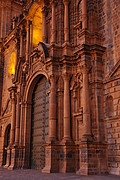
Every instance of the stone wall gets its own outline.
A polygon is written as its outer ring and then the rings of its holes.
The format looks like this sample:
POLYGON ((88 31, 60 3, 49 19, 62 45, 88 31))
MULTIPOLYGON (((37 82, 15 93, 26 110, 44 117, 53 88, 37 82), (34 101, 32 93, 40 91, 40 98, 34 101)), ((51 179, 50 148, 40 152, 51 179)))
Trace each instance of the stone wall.
MULTIPOLYGON (((12 84, 12 75, 9 75, 8 71, 9 63, 9 59, 11 55, 12 52, 15 52, 16 54, 15 45, 12 41, 12 46, 9 46, 11 47, 5 50, 4 59, 4 71, 3 80, 4 84, 3 82, 2 95, 2 112, 4 111, 7 101, 10 97, 10 92, 9 94, 8 88, 10 88, 12 84)), ((16 57, 16 62, 17 60, 17 55, 16 57)))
POLYGON ((104 96, 105 94, 104 103, 105 117, 106 135, 106 141, 108 144, 108 169, 110 174, 114 174, 119 175, 120 173, 120 81, 119 79, 111 82, 106 83, 104 89, 104 96))
POLYGON ((8 32, 11 28, 11 21, 13 17, 15 17, 19 16, 22 10, 21 8, 23 7, 21 5, 14 2, 10 0, 5 0, 7 1, 2 0, 0 3, 0 37, 3 38, 5 37, 8 32))
MULTIPOLYGON (((17 87, 20 91, 21 102, 22 102, 20 110, 19 106, 17 111, 18 115, 16 119, 20 122, 20 151, 20 162, 17 157, 18 165, 20 168, 24 166, 29 167, 30 165, 28 151, 30 143, 30 126, 27 120, 31 120, 31 109, 23 103, 27 100, 23 98, 24 87, 25 85, 28 92, 27 86, 30 82, 30 79, 35 78, 34 74, 40 70, 44 75, 44 73, 53 78, 50 83, 53 83, 54 91, 51 101, 57 109, 54 115, 53 109, 51 110, 53 117, 49 116, 50 123, 53 123, 53 129, 50 127, 54 140, 58 143, 54 144, 51 140, 46 146, 46 150, 47 167, 52 168, 49 172, 74 172, 80 170, 80 174, 96 174, 109 172, 111 174, 120 174, 120 102, 120 68, 119 70, 120 62, 120 48, 119 44, 120 40, 120 36, 119 23, 120 25, 119 15, 120 3, 116 0, 87 0, 87 24, 83 30, 82 25, 86 22, 82 16, 82 1, 71 0, 69 4, 69 15, 67 21, 69 18, 69 28, 64 21, 68 14, 64 11, 65 7, 65 1, 61 0, 53 5, 49 4, 47 8, 46 19, 47 32, 46 43, 50 44, 50 46, 43 45, 47 51, 49 51, 49 58, 45 57, 45 50, 41 49, 41 44, 39 44, 40 51, 29 52, 29 43, 30 37, 29 32, 29 25, 27 29, 25 24, 29 24, 27 14, 24 20, 20 22, 21 36, 24 29, 24 35, 20 45, 23 50, 21 56, 26 56, 26 61, 23 65, 24 57, 20 58, 20 69, 18 66, 19 79, 13 79, 17 87), (89 87, 87 80, 89 74, 89 87), (33 53, 28 59, 29 53, 33 53), (85 110, 89 112, 87 117, 85 110), (53 103, 53 99, 55 99, 56 94, 56 101, 53 103), (90 101, 90 113, 89 110, 89 99, 90 101), (24 77, 21 76, 24 70, 24 77), (54 29, 51 25, 55 24, 54 29), (27 161, 24 159, 26 154, 27 161), (78 51, 73 53, 74 49, 78 51), (66 24, 67 28, 63 29, 66 24), (22 162, 25 160, 26 165, 22 162), (67 36, 69 30, 69 38, 67 36), (66 42, 65 36, 68 38, 66 42), (52 118, 54 119, 54 123, 52 122, 52 118), (25 131, 27 135, 25 136, 25 131)), ((12 112, 11 114, 12 107, 8 88, 13 86, 12 77, 8 75, 9 57, 14 50, 17 55, 16 46, 12 39, 10 41, 8 36, 8 44, 4 46, 4 63, 3 88, 1 81, 0 83, 3 94, 2 97, 2 115, 0 123, 0 128, 2 125, 2 131, 0 139, 0 145, 2 144, 0 151, 2 153, 4 139, 5 129, 9 123, 14 121, 14 115, 11 119, 12 112)), ((2 31, 3 32, 2 37, 4 37, 8 31, 11 23, 10 19, 15 15, 19 15, 21 11, 20 5, 6 1, 5 2, 5 6, 7 10, 3 19, 5 23, 4 23, 2 31)), ((17 37, 14 30, 13 33, 16 41, 17 37)), ((13 107, 15 104, 16 100, 14 96, 13 107)), ((2 156, 1 154, 0 165, 2 161, 2 156)), ((34 87, 32 83, 30 86, 34 87)), ((12 114, 16 115, 13 108, 14 113, 12 114)), ((0 3, 0 9, 2 6, 0 3)), ((20 105, 18 100, 18 106, 20 105)))
POLYGON ((104 111, 105 127, 106 141, 108 144, 108 167, 109 173, 119 175, 120 173, 120 153, 119 155, 120 147, 120 104, 119 106, 120 100, 120 83, 119 79, 120 75, 119 63, 120 59, 120 45, 119 47, 120 41, 120 21, 119 17, 120 11, 120 2, 117 0, 98 0, 99 24, 98 29, 101 34, 102 34, 103 38, 103 46, 107 47, 106 48, 106 51, 104 59, 104 75, 105 79, 104 90, 104 111))
POLYGON ((117 63, 120 58, 120 22, 120 17, 119 19, 120 11, 120 2, 117 0, 98 0, 99 19, 99 32, 102 33, 103 37, 103 46, 105 46, 107 48, 106 53, 105 71, 105 74, 108 74, 111 70, 113 66, 117 63))

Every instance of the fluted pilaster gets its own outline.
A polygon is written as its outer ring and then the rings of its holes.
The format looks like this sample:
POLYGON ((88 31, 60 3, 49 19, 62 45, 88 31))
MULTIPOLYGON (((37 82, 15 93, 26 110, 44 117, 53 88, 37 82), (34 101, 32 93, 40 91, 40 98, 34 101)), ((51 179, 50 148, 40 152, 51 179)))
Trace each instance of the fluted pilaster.
POLYGON ((20 125, 20 102, 19 91, 17 94, 17 100, 16 113, 17 111, 16 118, 16 125, 15 138, 15 145, 18 145, 19 141, 20 125))
POLYGON ((87 1, 86 0, 82 0, 82 28, 85 29, 87 28, 87 1))
POLYGON ((28 55, 29 57, 29 50, 30 36, 30 27, 29 20, 27 20, 27 24, 26 31, 27 31, 26 38, 26 61, 27 63, 29 59, 28 55))
POLYGON ((69 0, 63 0, 64 6, 65 7, 64 14, 64 40, 65 42, 69 42, 69 15, 68 10, 69 0))
POLYGON ((55 77, 53 76, 50 77, 50 82, 51 86, 50 87, 49 102, 49 139, 56 139, 56 86, 55 77))
POLYGON ((42 9, 42 41, 45 42, 46 42, 46 8, 44 6, 42 9))
POLYGON ((9 88, 9 90, 11 95, 12 105, 12 114, 11 125, 11 129, 10 142, 11 147, 14 143, 15 139, 15 132, 16 118, 16 104, 15 99, 16 87, 13 87, 9 88))
POLYGON ((88 74, 89 70, 87 66, 85 65, 82 66, 83 78, 83 95, 82 93, 83 101, 83 118, 84 130, 84 134, 87 135, 91 135, 91 129, 90 116, 90 112, 89 97, 89 93, 88 78, 88 74))
POLYGON ((55 0, 51 0, 52 12, 52 26, 51 39, 51 43, 56 43, 56 31, 55 18, 55 0))
POLYGON ((70 75, 66 74, 63 75, 64 83, 64 140, 70 140, 70 96, 69 92, 70 88, 69 90, 69 85, 70 75))

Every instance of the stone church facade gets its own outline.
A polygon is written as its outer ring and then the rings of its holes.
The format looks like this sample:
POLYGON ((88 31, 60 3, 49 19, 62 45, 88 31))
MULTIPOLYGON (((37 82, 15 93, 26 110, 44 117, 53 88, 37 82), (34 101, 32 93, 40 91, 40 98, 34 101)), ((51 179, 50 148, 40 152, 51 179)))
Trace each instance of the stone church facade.
POLYGON ((81 175, 98 174, 104 174, 106 173, 120 175, 120 17, 120 2, 117 0, 24 0, 1 0, 0 3, 0 166, 10 169, 25 168, 39 169, 44 173, 60 172, 64 173, 71 172, 75 172, 81 175))

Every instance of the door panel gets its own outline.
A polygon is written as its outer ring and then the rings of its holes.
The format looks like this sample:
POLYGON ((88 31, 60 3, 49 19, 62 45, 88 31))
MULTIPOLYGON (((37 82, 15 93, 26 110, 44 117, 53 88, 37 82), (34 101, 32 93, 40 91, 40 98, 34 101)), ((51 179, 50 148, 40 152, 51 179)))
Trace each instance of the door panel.
POLYGON ((49 128, 49 98, 47 94, 47 92, 49 89, 49 84, 46 78, 44 76, 37 84, 33 93, 32 100, 32 107, 31 126, 31 168, 34 169, 43 169, 45 165, 45 142, 46 142, 48 138, 49 128))

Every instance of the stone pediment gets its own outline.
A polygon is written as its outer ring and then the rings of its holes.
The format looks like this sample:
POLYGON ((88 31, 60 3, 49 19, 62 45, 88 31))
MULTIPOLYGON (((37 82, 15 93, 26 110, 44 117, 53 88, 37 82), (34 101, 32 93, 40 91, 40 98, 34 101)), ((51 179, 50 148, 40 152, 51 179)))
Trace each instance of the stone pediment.
POLYGON ((112 69, 109 75, 109 78, 116 78, 120 76, 120 59, 112 69))
POLYGON ((11 112, 11 107, 12 109, 11 104, 11 103, 10 99, 8 99, 5 105, 4 109, 2 109, 2 116, 4 116, 6 114, 11 112))
POLYGON ((45 64, 45 59, 49 57, 48 47, 45 45, 47 44, 45 44, 41 42, 40 42, 36 48, 34 50, 31 56, 33 58, 33 62, 39 61, 44 64, 45 64))
POLYGON ((38 45, 38 48, 37 49, 42 53, 43 53, 44 58, 48 58, 49 56, 48 48, 47 45, 42 42, 41 41, 38 45))

